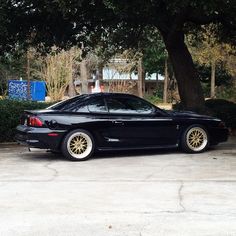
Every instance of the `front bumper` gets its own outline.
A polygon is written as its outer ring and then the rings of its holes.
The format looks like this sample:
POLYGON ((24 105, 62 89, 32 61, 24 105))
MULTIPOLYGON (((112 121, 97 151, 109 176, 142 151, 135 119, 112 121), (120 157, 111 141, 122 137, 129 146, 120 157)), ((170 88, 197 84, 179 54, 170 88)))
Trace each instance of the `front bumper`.
POLYGON ((210 136, 211 137, 210 140, 211 144, 216 144, 222 142, 226 142, 228 139, 229 134, 229 130, 226 128, 213 128, 209 130, 210 136))
POLYGON ((48 128, 44 128, 30 127, 23 125, 18 125, 16 129, 16 134, 15 138, 18 143, 26 145, 32 147, 43 149, 51 149, 55 150, 60 149, 60 145, 62 140, 64 137, 66 131, 62 130, 52 130, 48 128), (52 134, 50 133, 54 133, 59 134, 56 136, 50 136, 47 134, 52 134))

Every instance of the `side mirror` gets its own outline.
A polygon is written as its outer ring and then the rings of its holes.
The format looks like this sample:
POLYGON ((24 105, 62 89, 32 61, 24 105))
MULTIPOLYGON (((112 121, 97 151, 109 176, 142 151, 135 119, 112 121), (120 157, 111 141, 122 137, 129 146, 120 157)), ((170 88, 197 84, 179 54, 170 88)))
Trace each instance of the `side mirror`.
POLYGON ((155 116, 159 117, 163 116, 162 112, 160 110, 156 109, 155 110, 154 112, 155 116))

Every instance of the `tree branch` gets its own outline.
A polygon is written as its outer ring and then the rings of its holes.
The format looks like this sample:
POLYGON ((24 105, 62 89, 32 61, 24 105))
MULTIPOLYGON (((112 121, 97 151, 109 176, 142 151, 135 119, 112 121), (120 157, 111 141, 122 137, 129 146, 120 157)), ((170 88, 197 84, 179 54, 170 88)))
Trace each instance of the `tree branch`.
POLYGON ((219 14, 211 15, 212 16, 203 15, 199 13, 194 13, 193 11, 189 11, 188 15, 186 17, 186 21, 192 22, 192 23, 196 24, 201 25, 217 22, 221 21, 222 17, 223 16, 219 14))

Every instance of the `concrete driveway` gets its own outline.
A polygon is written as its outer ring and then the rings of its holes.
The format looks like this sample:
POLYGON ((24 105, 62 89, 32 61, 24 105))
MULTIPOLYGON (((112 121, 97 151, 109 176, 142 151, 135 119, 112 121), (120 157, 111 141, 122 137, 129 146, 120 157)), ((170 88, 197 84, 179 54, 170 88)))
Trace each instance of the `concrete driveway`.
POLYGON ((61 156, 41 151, 28 152, 27 148, 16 145, 0 145, 0 236, 26 236, 30 235, 45 236, 75 235, 82 236, 104 236, 108 235, 115 236, 156 236, 164 235, 183 236, 187 235, 196 236, 206 235, 219 236, 236 236, 236 138, 228 141, 203 154, 193 155, 181 153, 175 150, 108 153, 98 153, 94 159, 84 162, 71 162, 64 160, 61 156))

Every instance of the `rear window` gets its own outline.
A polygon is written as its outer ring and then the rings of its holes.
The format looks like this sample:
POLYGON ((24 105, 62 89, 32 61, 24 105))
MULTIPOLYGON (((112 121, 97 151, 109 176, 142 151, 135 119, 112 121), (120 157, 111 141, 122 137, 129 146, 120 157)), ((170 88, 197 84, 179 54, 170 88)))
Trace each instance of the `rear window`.
POLYGON ((80 104, 82 104, 87 101, 88 95, 84 94, 84 95, 77 96, 66 100, 65 101, 61 101, 53 105, 48 107, 47 109, 50 110, 58 110, 71 111, 75 109, 73 108, 80 106, 80 104))

